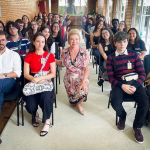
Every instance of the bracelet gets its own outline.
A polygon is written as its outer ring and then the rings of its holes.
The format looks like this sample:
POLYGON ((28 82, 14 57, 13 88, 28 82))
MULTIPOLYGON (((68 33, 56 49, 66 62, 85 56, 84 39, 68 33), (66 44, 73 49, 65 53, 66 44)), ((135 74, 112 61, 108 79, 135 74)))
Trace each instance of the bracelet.
POLYGON ((83 79, 82 83, 86 83, 88 81, 84 81, 83 79))

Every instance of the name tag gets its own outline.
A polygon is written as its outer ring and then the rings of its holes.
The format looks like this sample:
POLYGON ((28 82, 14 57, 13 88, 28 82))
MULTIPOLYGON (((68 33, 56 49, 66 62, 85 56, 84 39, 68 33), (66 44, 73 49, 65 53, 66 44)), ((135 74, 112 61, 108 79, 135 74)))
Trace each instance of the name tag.
POLYGON ((129 60, 127 64, 127 69, 130 70, 128 69, 132 69, 132 64, 129 60))
POLYGON ((41 64, 45 64, 46 59, 45 58, 41 58, 41 64))
POLYGON ((106 45, 105 47, 105 51, 108 51, 108 47, 106 45))

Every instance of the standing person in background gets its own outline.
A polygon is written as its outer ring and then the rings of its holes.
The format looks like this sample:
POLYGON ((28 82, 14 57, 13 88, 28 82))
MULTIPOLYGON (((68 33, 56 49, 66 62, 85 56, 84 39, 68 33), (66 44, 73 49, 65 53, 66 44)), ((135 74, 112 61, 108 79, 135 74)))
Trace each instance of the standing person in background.
POLYGON ((115 18, 116 19, 112 19, 112 27, 110 28, 114 35, 118 30, 119 20, 115 18))
POLYGON ((120 21, 118 28, 118 31, 123 31, 127 33, 127 25, 125 21, 120 21))
MULTIPOLYGON (((43 34, 41 33, 36 33, 33 38, 33 43, 31 43, 30 49, 24 60, 24 76, 29 82, 38 83, 36 84, 45 82, 45 80, 54 78, 56 73, 56 68, 55 59, 53 54, 50 54, 43 69, 43 71, 47 71, 47 75, 40 76, 38 77, 34 77, 35 74, 39 72, 43 64, 41 58, 45 59, 49 52, 49 50, 46 43, 46 40, 43 34)), ((32 119, 32 123, 33 127, 37 127, 39 126, 38 117, 39 119, 38 109, 38 105, 39 105, 43 112, 42 123, 44 123, 44 125, 40 133, 40 136, 44 136, 48 133, 50 125, 50 116, 52 112, 53 102, 54 102, 53 98, 54 90, 50 91, 46 91, 32 95, 28 96, 25 96, 26 105, 25 107, 29 114, 30 112, 32 119)))
POLYGON ((23 14, 22 18, 24 25, 24 27, 21 32, 22 32, 22 35, 24 38, 26 33, 29 29, 30 24, 28 16, 24 15, 23 14))
POLYGON ((68 33, 71 29, 71 20, 69 18, 66 22, 66 28, 65 37, 65 41, 67 41, 67 37, 68 33))
POLYGON ((95 22, 93 18, 91 16, 88 20, 87 31, 86 32, 82 31, 85 33, 86 39, 86 49, 90 49, 91 48, 90 39, 90 35, 94 30, 95 26, 95 22))
POLYGON ((33 37, 38 31, 38 25, 36 21, 32 20, 31 23, 31 25, 28 32, 27 31, 25 36, 31 43, 32 41, 33 37))
POLYGON ((83 38, 85 38, 85 32, 87 31, 87 27, 88 23, 86 17, 84 15, 82 18, 82 25, 81 26, 82 30, 83 38))
POLYGON ((55 43, 53 38, 52 37, 52 33, 48 26, 43 25, 40 29, 40 32, 45 36, 47 43, 48 48, 50 49, 51 53, 54 53, 55 51, 55 43))
POLYGON ((101 32, 100 32, 104 25, 104 24, 103 20, 101 20, 99 19, 96 23, 95 28, 93 32, 93 33, 90 34, 90 42, 93 49, 93 53, 96 57, 97 58, 97 62, 100 66, 99 62, 100 56, 98 49, 99 37, 100 39, 101 32))
POLYGON ((97 83, 100 87, 106 79, 107 81, 108 79, 108 78, 106 70, 106 65, 107 57, 112 53, 115 51, 115 47, 113 41, 113 34, 111 30, 107 28, 103 28, 102 27, 101 32, 99 43, 98 49, 100 54, 101 54, 101 63, 104 68, 105 72, 104 71, 100 79, 97 83))
POLYGON ((62 59, 60 60, 56 60, 57 65, 61 66, 66 67, 66 72, 64 78, 64 83, 68 97, 70 104, 72 107, 76 107, 77 105, 78 110, 81 115, 84 115, 84 110, 82 106, 82 102, 87 100, 88 89, 89 85, 89 65, 90 61, 88 52, 84 49, 80 47, 79 48, 80 39, 81 41, 80 32, 76 29, 72 29, 68 34, 68 42, 70 46, 70 47, 63 50, 62 55, 62 59))
POLYGON ((43 23, 44 25, 48 25, 49 24, 48 21, 48 17, 47 16, 43 16, 43 23))
POLYGON ((11 50, 18 52, 20 55, 25 56, 29 49, 30 45, 30 43, 28 39, 23 37, 19 36, 19 32, 20 28, 19 28, 18 24, 12 21, 8 21, 6 25, 6 29, 7 33, 11 36, 8 39, 7 43, 7 47, 11 50))
POLYGON ((43 18, 42 13, 40 11, 38 14, 38 18, 44 19, 43 18))
POLYGON ((43 23, 43 20, 41 18, 37 18, 38 29, 40 30, 41 27, 43 23))
POLYGON ((141 39, 138 32, 135 28, 130 28, 127 33, 128 33, 129 39, 129 40, 127 48, 135 51, 139 54, 139 57, 143 60, 146 54, 146 49, 144 41, 142 40, 141 39))
POLYGON ((17 19, 15 22, 17 23, 20 29, 19 35, 22 36, 22 33, 21 33, 23 29, 24 25, 23 20, 21 19, 17 19))
POLYGON ((48 25, 51 26, 53 21, 52 19, 53 15, 54 14, 50 13, 48 15, 48 25))

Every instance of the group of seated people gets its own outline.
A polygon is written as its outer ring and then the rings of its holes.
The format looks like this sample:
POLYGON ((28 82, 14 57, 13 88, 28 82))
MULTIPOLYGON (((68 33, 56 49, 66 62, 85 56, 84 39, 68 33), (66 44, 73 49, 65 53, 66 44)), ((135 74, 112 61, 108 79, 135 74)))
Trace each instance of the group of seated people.
MULTIPOLYGON (((80 114, 84 116, 84 110, 82 104, 87 101, 89 86, 89 68, 90 60, 88 51, 79 46, 81 40, 80 31, 76 29, 70 30, 68 34, 68 41, 69 47, 64 49, 60 48, 64 46, 59 44, 61 59, 57 60, 51 52, 53 48, 53 41, 60 43, 59 39, 64 37, 61 33, 63 29, 59 22, 59 14, 53 14, 53 23, 48 26, 43 25, 37 30, 38 26, 35 20, 31 21, 31 25, 26 33, 22 32, 29 38, 21 36, 20 29, 17 23, 12 21, 7 22, 6 27, 6 31, 0 31, 0 79, 0 115, 5 93, 9 93, 16 85, 16 78, 20 77, 22 70, 24 73, 24 77, 28 82, 32 82, 36 84, 41 84, 45 82, 49 79, 54 79, 56 72, 56 64, 62 67, 66 67, 66 72, 64 76, 64 85, 66 90, 70 105, 77 108, 80 114), (37 77, 33 76, 38 73, 43 65, 46 64, 42 70, 48 74, 37 77), (24 56, 24 69, 21 68, 21 59, 19 55, 24 56), (34 34, 30 34, 30 28, 33 28, 34 34), (48 60, 46 58, 49 53, 48 60)), ((121 29, 118 31, 115 25, 120 21, 117 19, 113 19, 112 24, 116 24, 111 28, 109 28, 104 21, 104 16, 97 15, 95 27, 93 26, 95 21, 91 16, 88 20, 90 25, 86 26, 89 32, 87 32, 82 28, 83 33, 87 36, 87 40, 91 40, 92 47, 95 49, 95 54, 97 57, 102 56, 102 60, 99 65, 103 65, 106 70, 101 79, 107 78, 112 85, 111 104, 119 117, 119 121, 117 126, 118 130, 123 131, 125 127, 126 113, 122 105, 123 100, 125 96, 134 98, 137 103, 138 103, 135 117, 133 125, 133 129, 136 141, 143 144, 144 140, 141 129, 145 121, 149 106, 149 99, 143 85, 146 75, 144 69, 142 60, 144 57, 146 49, 144 43, 140 38, 138 32, 135 28, 131 28, 126 34, 122 25, 126 26, 124 21, 120 22, 121 29), (137 78, 132 79, 131 82, 127 82, 123 77, 126 75, 132 77, 131 73, 135 73, 137 78), (142 53, 137 53, 137 51, 142 53), (116 33, 112 33, 116 31, 116 33)), ((38 104, 43 112, 42 122, 44 125, 40 133, 40 136, 44 136, 48 133, 50 125, 50 117, 52 110, 54 100, 53 99, 54 89, 51 91, 47 91, 23 97, 26 103, 25 109, 31 114, 31 120, 33 127, 38 127, 39 123, 38 104)), ((29 21, 25 14, 22 19, 23 20, 29 21)), ((37 19, 39 18, 43 19, 40 13, 37 19)), ((86 40, 86 49, 89 46, 86 40)), ((86 19, 85 15, 82 19, 86 19)), ((25 24, 23 30, 25 30, 25 24)))

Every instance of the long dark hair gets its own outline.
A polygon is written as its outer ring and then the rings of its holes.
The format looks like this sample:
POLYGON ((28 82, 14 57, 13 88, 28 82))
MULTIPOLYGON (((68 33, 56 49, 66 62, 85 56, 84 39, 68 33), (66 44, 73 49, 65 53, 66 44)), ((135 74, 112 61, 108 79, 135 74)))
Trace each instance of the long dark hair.
POLYGON ((54 22, 51 27, 52 35, 53 38, 53 32, 54 34, 53 28, 54 24, 58 24, 59 28, 59 30, 57 36, 59 39, 59 41, 62 41, 62 34, 60 26, 58 22, 54 22))
POLYGON ((99 20, 96 21, 95 27, 93 33, 96 32, 100 23, 103 22, 103 27, 104 25, 104 21, 99 19, 99 20))
MULTIPOLYGON (((30 41, 32 41, 33 37, 34 36, 32 27, 30 25, 28 32, 28 36, 30 41)), ((32 22, 35 22, 37 25, 38 26, 37 22, 34 20, 32 20, 31 23, 32 25, 32 22)), ((38 29, 37 27, 37 31, 38 33, 38 29)))
POLYGON ((0 20, 0 24, 1 23, 3 27, 3 31, 5 31, 5 27, 3 22, 0 20))
POLYGON ((29 17, 27 15, 23 15, 22 17, 22 21, 24 17, 27 17, 28 19, 28 26, 30 26, 30 24, 29 17))
POLYGON ((109 33, 110 34, 109 39, 110 45, 113 51, 115 48, 113 40, 113 34, 111 30, 107 28, 103 28, 102 27, 101 32, 99 43, 101 43, 102 46, 104 50, 106 45, 105 42, 105 40, 102 36, 102 31, 107 30, 109 33))
POLYGON ((40 28, 40 32, 41 32, 47 28, 49 31, 50 35, 47 40, 47 44, 49 48, 50 48, 54 41, 54 39, 52 37, 52 33, 49 27, 45 25, 44 25, 40 28))
MULTIPOLYGON (((135 45, 139 45, 139 42, 141 39, 137 30, 135 29, 137 28, 130 28, 127 33, 128 35, 130 31, 133 30, 136 32, 135 45)), ((132 48, 130 40, 130 38, 128 44, 127 48, 132 48)))
POLYGON ((92 26, 95 26, 95 21, 91 16, 88 20, 88 21, 91 20, 92 22, 92 26))
POLYGON ((30 45, 29 52, 27 53, 31 53, 35 52, 35 45, 34 47, 33 42, 35 42, 35 41, 38 36, 40 36, 44 37, 45 41, 45 45, 43 49, 45 49, 43 50, 49 52, 49 48, 48 48, 45 36, 44 36, 42 33, 38 32, 33 36, 33 40, 31 44, 30 45))

